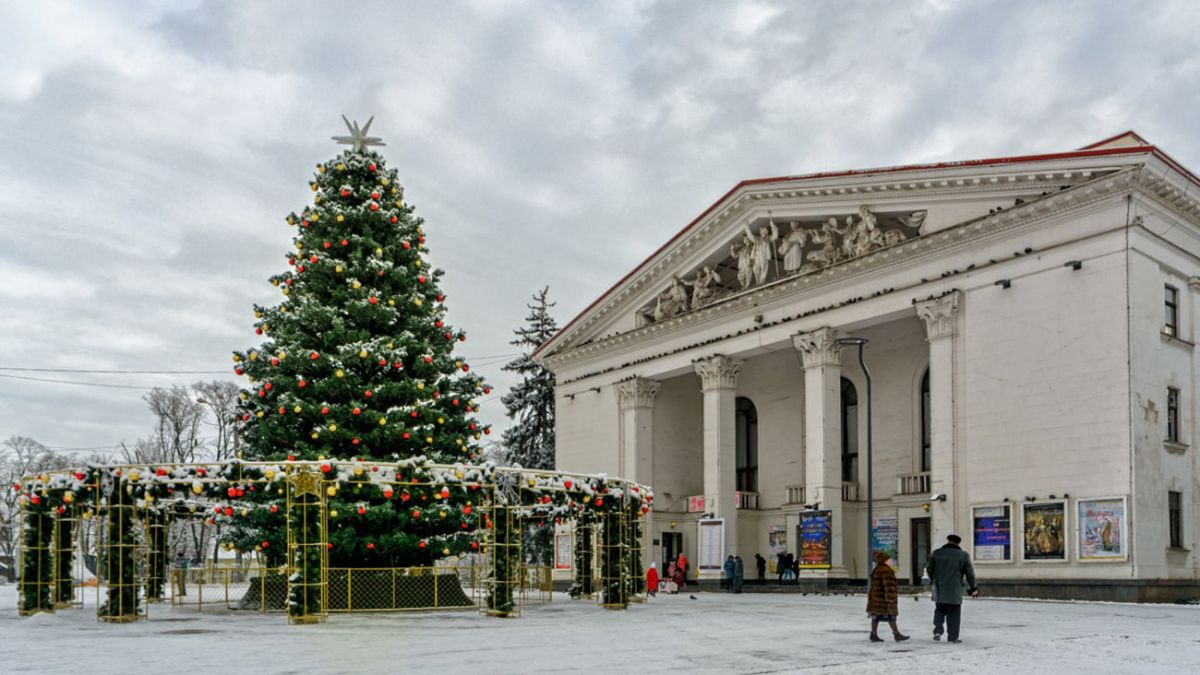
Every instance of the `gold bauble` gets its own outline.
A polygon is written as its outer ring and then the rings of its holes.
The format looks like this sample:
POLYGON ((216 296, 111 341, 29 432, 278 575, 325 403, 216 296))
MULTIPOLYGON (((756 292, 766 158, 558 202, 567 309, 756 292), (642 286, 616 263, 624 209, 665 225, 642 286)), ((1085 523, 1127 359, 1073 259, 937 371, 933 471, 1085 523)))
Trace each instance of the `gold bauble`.
MULTIPOLYGON (((295 245, 298 250, 303 249, 303 242, 299 241, 297 241, 295 245)), ((313 219, 316 220, 316 216, 315 213, 313 219)))
POLYGON ((289 289, 285 287, 281 290, 282 294, 286 296, 289 295, 289 289))
MULTIPOLYGON (((314 440, 319 439, 320 435, 318 432, 315 431, 310 434, 310 438, 314 440)), ((261 418, 261 414, 260 412, 260 416, 261 418)))
POLYGON ((423 382, 418 381, 416 385, 417 389, 422 391, 426 388, 424 382, 423 382))
POLYGON ((240 393, 240 397, 242 401, 246 401, 249 399, 248 395, 244 392, 240 393))
POLYGON ((232 357, 233 362, 240 362, 241 358, 238 354, 234 354, 232 357))
POLYGON ((440 417, 436 420, 439 425, 444 423, 444 418, 440 417))
POLYGON ((293 412, 295 413, 299 413, 302 411, 302 407, 298 405, 294 407, 293 412))
POLYGON ((380 179, 380 183, 384 186, 388 186, 390 182, 389 178, 384 177, 380 179))
POLYGON ((197 495, 203 494, 203 488, 202 484, 197 483, 192 485, 192 492, 197 495))
POLYGON ((379 423, 382 427, 383 426, 387 424, 387 419, 383 417, 379 418, 379 423))
POLYGON ((337 170, 340 171, 345 171, 346 167, 347 166, 343 163, 339 162, 336 166, 337 170))
POLYGON ((450 555, 450 549, 448 548, 443 548, 442 552, 444 556, 446 556, 450 555))
POLYGON ((256 318, 262 318, 263 314, 264 313, 260 310, 256 310, 255 313, 256 318))
POLYGON ((395 305, 395 300, 393 299, 388 299, 387 304, 394 307, 395 305))
POLYGON ((360 282, 356 280, 352 284, 352 288, 356 290, 360 289, 362 285, 361 284, 360 282))
POLYGON ((129 472, 128 477, 131 482, 137 482, 140 477, 140 473, 135 470, 129 472))
POLYGON ((248 356, 251 361, 256 361, 257 359, 257 353, 253 351, 249 352, 248 356))
POLYGON ((344 221, 344 215, 339 213, 336 217, 336 221, 340 223, 344 221))
POLYGON ((264 470, 264 477, 268 480, 273 480, 276 474, 275 470, 270 469, 264 470))
POLYGON ((433 442, 433 438, 431 437, 426 437, 426 439, 425 439, 427 444, 432 444, 433 442))
POLYGON ((343 273, 343 268, 340 264, 335 267, 335 272, 339 273, 343 273))
POLYGON ((336 495, 337 493, 337 488, 334 486, 329 486, 327 489, 327 495, 331 497, 336 495))
POLYGON ((256 413, 256 417, 260 419, 261 419, 264 417, 264 413, 263 411, 259 411, 256 413))
POLYGON ((345 374, 344 370, 340 369, 339 369, 335 371, 335 376, 338 378, 344 378, 345 374))
POLYGON ((318 184, 314 181, 314 182, 310 183, 311 190, 315 192, 316 192, 318 188, 318 184))
POLYGON ((366 349, 361 349, 359 353, 359 357, 364 359, 368 357, 368 353, 366 349))
POLYGON ((414 298, 414 304, 416 307, 420 307, 424 304, 420 298, 416 298, 415 300, 414 298))
POLYGON ((336 510, 331 510, 328 515, 332 518, 336 518, 338 515, 338 511, 336 510))
POLYGON ((336 423, 331 423, 333 424, 328 425, 329 430, 332 432, 336 432, 338 428, 336 423))
POLYGON ((323 165, 318 165, 318 169, 319 173, 324 174, 326 171, 326 167, 323 165))

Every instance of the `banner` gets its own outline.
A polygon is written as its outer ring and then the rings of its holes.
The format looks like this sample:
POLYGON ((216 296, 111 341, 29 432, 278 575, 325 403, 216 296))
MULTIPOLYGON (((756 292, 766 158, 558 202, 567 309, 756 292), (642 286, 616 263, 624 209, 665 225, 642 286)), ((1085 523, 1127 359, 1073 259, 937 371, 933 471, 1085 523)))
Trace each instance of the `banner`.
POLYGON ((555 569, 571 569, 573 566, 573 548, 571 544, 571 535, 567 533, 555 534, 555 569))
POLYGON ((800 538, 800 554, 799 567, 803 569, 829 569, 831 565, 831 515, 828 511, 801 513, 800 538))
POLYGON ((704 570, 721 570, 723 566, 724 548, 724 519, 699 520, 699 554, 700 558, 698 568, 704 570))
POLYGON ((1010 506, 1005 505, 990 507, 974 507, 973 512, 974 534, 973 556, 976 561, 1000 562, 1012 560, 1012 538, 1010 506))
POLYGON ((874 561, 874 552, 883 551, 889 555, 888 565, 894 569, 898 569, 898 559, 897 555, 899 534, 898 517, 893 515, 881 516, 872 518, 871 541, 871 561, 874 561))
POLYGON ((777 564, 780 555, 786 552, 786 529, 785 525, 768 525, 768 547, 769 551, 768 562, 768 569, 770 573, 774 574, 778 573, 777 564))
POLYGON ((1125 502, 1123 498, 1079 500, 1077 504, 1079 534, 1079 560, 1084 561, 1122 561, 1128 559, 1126 527, 1125 502))
POLYGON ((1024 552, 1023 559, 1029 561, 1066 561, 1066 551, 1065 502, 1060 502, 1039 504, 1027 503, 1023 505, 1023 536, 1024 552))

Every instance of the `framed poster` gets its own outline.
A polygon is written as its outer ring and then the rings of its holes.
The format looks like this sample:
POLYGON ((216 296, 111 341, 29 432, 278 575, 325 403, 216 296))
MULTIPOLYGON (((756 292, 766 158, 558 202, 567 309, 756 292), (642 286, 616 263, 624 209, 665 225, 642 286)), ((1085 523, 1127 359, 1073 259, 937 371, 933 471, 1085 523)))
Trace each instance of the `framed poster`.
POLYGON ((1000 505, 973 507, 973 560, 980 562, 1008 562, 1012 560, 1012 529, 1010 505, 1000 505))
POLYGON ((773 574, 777 573, 777 562, 780 555, 786 552, 786 529, 785 525, 768 525, 768 546, 769 554, 767 558, 768 562, 768 571, 773 574))
POLYGON ((709 519, 699 521, 699 559, 698 567, 702 570, 722 570, 724 554, 724 519, 709 519))
POLYGON ((800 536, 800 553, 799 568, 804 569, 831 569, 831 514, 828 510, 801 513, 800 536))
POLYGON ((555 535, 555 569, 572 569, 573 565, 573 548, 571 542, 571 535, 568 533, 560 533, 555 535))
POLYGON ((1078 560, 1086 562, 1123 561, 1128 560, 1128 526, 1126 516, 1126 503, 1124 497, 1077 500, 1078 552, 1078 560))
POLYGON ((872 522, 871 534, 872 562, 875 551, 884 551, 889 555, 888 565, 894 569, 898 569, 898 541, 899 537, 898 516, 892 515, 873 517, 872 522))
POLYGON ((1023 545, 1023 560, 1033 562, 1062 562, 1067 560, 1066 502, 1062 501, 1043 503, 1023 503, 1022 533, 1023 545))

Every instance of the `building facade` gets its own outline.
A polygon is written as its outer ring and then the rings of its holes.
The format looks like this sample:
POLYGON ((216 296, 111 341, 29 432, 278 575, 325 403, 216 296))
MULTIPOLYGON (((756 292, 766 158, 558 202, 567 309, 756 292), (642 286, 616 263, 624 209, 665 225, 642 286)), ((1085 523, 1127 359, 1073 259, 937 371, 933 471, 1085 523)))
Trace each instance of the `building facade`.
POLYGON ((919 584, 924 559, 952 532, 961 535, 982 583, 1006 594, 1148 600, 1198 597, 1200 520, 1196 338, 1200 325, 1200 179, 1131 131, 1074 152, 742 181, 567 325, 534 356, 557 376, 557 468, 620 475, 655 487, 648 557, 663 564, 684 551, 703 580, 718 579, 725 555, 766 556, 774 577, 781 555, 792 554, 806 582, 836 584, 866 579, 872 547, 889 550, 900 579, 919 584))

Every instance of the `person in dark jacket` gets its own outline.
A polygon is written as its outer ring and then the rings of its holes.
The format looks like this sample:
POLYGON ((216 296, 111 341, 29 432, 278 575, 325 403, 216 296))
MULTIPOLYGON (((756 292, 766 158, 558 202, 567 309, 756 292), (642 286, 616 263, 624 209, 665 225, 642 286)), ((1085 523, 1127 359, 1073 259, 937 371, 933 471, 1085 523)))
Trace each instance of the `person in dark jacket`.
POLYGON ((759 553, 755 554, 758 579, 760 585, 765 583, 765 575, 767 564, 767 560, 759 553))
POLYGON ((874 555, 876 565, 871 575, 868 595, 867 612, 871 617, 871 626, 870 641, 875 642, 882 641, 877 632, 879 623, 883 621, 889 624, 896 642, 907 640, 909 636, 901 634, 897 627, 898 607, 898 586, 894 570, 888 565, 889 555, 884 551, 877 551, 874 555))
POLYGON ((734 558, 731 554, 727 559, 723 566, 724 577, 723 582, 723 586, 727 592, 732 592, 733 590, 735 571, 735 563, 734 558))
POLYGON ((956 534, 947 535, 947 544, 933 552, 926 565, 926 571, 931 581, 933 597, 935 604, 933 640, 940 640, 943 633, 943 623, 949 643, 959 643, 959 633, 963 592, 963 581, 965 576, 968 593, 972 598, 978 596, 974 571, 969 555, 960 548, 961 538, 956 534))
POLYGON ((733 593, 741 593, 744 579, 744 563, 739 554, 734 559, 733 593))
POLYGON ((785 552, 780 552, 776 558, 778 582, 780 585, 784 584, 786 556, 785 552))

